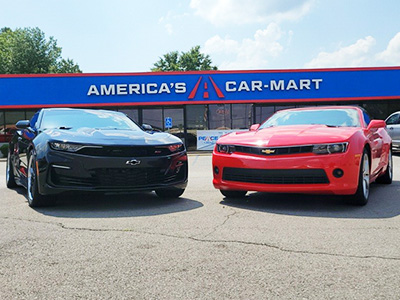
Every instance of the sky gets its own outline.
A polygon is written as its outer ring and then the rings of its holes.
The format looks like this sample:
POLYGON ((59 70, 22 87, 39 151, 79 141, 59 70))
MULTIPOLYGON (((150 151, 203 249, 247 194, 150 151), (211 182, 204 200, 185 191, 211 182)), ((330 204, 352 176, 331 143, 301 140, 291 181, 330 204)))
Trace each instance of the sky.
POLYGON ((148 72, 159 58, 172 51, 186 52, 198 44, 204 54, 208 54, 219 70, 257 70, 359 67, 400 66, 400 0, 394 0, 185 0, 50 0, 0 0, 0 28, 7 27, 12 28, 39 27, 47 37, 53 36, 62 50, 62 57, 73 59, 84 73, 107 73, 148 72))

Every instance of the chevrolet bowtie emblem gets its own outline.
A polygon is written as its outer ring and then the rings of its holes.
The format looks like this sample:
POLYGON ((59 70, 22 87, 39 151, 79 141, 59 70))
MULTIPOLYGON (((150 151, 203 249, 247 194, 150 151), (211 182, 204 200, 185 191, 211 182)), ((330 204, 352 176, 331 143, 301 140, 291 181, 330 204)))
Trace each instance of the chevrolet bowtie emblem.
POLYGON ((265 149, 260 152, 267 154, 271 154, 275 153, 275 150, 273 149, 265 149))
POLYGON ((130 165, 133 166, 138 165, 142 162, 139 160, 134 159, 126 161, 126 165, 130 165))

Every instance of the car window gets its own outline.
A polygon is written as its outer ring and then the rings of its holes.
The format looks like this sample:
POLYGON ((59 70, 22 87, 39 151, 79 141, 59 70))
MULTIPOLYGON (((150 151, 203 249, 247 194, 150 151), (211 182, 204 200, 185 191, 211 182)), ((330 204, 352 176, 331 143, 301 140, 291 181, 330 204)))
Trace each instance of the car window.
POLYGON ((387 119, 386 123, 387 125, 400 124, 400 114, 395 114, 391 116, 387 119))
POLYGON ((366 111, 363 111, 363 115, 364 121, 366 126, 368 126, 371 120, 370 116, 369 115, 366 111))
POLYGON ((286 110, 280 111, 276 113, 260 126, 260 129, 269 127, 274 126, 297 125, 319 124, 323 125, 339 127, 360 127, 360 120, 357 109, 322 109, 320 110, 286 110))
POLYGON ((30 127, 34 129, 36 129, 36 125, 40 111, 36 112, 32 118, 31 117, 30 123, 30 127))

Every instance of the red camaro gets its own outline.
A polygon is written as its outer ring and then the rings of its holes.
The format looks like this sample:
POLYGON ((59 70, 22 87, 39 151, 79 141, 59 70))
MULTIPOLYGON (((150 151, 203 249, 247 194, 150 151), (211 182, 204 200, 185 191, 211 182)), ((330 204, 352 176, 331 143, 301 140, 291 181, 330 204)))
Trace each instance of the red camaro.
POLYGON ((249 132, 236 132, 225 135, 218 140, 213 152, 213 184, 226 197, 242 197, 249 191, 284 193, 308 193, 348 195, 351 203, 364 206, 368 200, 370 183, 374 181, 387 184, 392 183, 392 163, 391 140, 385 129, 385 122, 381 120, 371 120, 366 112, 358 107, 344 106, 329 106, 292 109, 278 111, 263 123, 252 125, 249 132))

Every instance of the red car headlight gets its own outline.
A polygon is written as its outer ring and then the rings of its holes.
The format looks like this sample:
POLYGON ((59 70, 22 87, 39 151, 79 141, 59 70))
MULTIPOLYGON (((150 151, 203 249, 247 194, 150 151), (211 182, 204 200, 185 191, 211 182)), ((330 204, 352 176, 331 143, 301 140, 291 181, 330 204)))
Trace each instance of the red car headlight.
POLYGON ((231 154, 231 153, 235 152, 235 146, 231 145, 219 144, 218 143, 216 147, 217 151, 217 152, 231 154))
POLYGON ((343 143, 339 143, 325 144, 314 145, 313 148, 313 153, 318 154, 326 154, 343 153, 347 150, 348 144, 347 142, 343 143))

